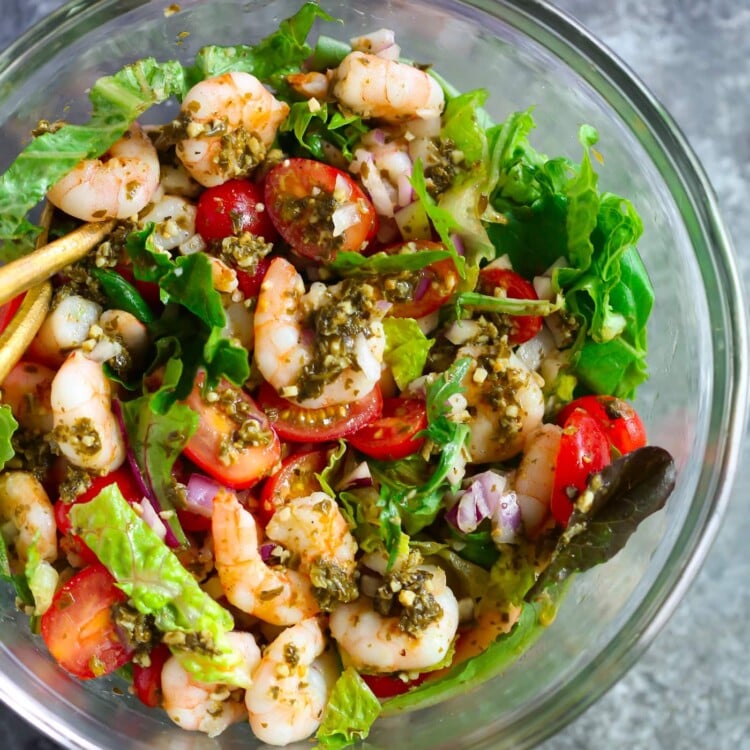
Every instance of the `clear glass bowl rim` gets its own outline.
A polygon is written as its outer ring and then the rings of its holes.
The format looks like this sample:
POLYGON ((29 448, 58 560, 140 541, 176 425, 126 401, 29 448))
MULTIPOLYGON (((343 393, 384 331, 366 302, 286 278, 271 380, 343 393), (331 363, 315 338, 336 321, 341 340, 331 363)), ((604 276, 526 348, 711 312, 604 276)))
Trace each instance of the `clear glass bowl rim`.
MULTIPOLYGON (((723 360, 726 374, 718 405, 715 391, 712 402, 712 418, 720 457, 706 482, 713 490, 701 515, 702 525, 690 530, 690 544, 667 576, 658 577, 644 603, 619 630, 617 648, 610 649, 573 680, 567 700, 556 696, 537 707, 546 720, 525 734, 517 747, 528 747, 552 735, 590 706, 634 664, 669 619, 704 562, 719 529, 730 497, 741 451, 741 439, 747 419, 750 378, 748 371, 748 321, 740 278, 728 230, 723 221, 709 179, 685 137, 657 99, 627 65, 571 16, 543 0, 460 0, 465 5, 504 18, 525 31, 534 28, 554 45, 554 51, 588 80, 585 69, 596 70, 614 93, 641 118, 658 148, 670 157, 669 168, 688 201, 681 213, 691 212, 705 245, 711 249, 710 257, 701 259, 702 278, 709 268, 723 297, 711 309, 720 308, 723 338, 715 347, 716 356, 723 360), (596 684, 596 690, 584 691, 577 689, 585 683, 596 684)), ((84 16, 108 9, 119 14, 146 4, 150 0, 71 0, 27 30, 0 55, 0 80, 11 72, 26 51, 55 36, 63 24, 69 27, 84 16)), ((85 738, 67 726, 60 726, 50 708, 29 694, 18 697, 19 686, 0 674, 0 699, 45 734, 71 748, 98 749, 85 738)), ((492 736, 480 738, 473 748, 493 748, 492 736)), ((83 34, 90 25, 83 24, 78 31, 83 34)))

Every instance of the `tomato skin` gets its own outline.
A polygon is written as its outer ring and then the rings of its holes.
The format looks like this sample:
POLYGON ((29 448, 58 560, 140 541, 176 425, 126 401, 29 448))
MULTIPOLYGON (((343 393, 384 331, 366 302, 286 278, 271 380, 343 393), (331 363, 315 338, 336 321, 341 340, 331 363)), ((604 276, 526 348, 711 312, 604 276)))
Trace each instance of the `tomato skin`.
POLYGON ((406 457, 420 450, 424 443, 424 437, 417 437, 418 433, 427 428, 427 415, 426 404, 421 398, 384 398, 382 415, 378 418, 349 436, 348 440, 351 445, 369 457, 380 460, 394 460, 406 457))
POLYGON ((0 307, 0 334, 2 334, 11 322, 22 303, 25 296, 26 292, 21 293, 1 306, 0 307))
POLYGON ((376 697, 380 699, 384 699, 403 694, 424 682, 430 673, 424 673, 411 680, 405 682, 398 677, 393 675, 374 675, 362 674, 361 677, 376 697))
POLYGON ((260 491, 259 499, 258 520, 265 526, 278 508, 284 504, 287 500, 299 497, 305 497, 320 489, 320 484, 314 475, 319 473, 327 466, 329 454, 328 449, 312 449, 302 450, 289 456, 283 461, 280 469, 266 480, 260 491))
POLYGON ((162 702, 161 677, 162 669, 171 654, 167 646, 159 644, 150 651, 150 665, 146 667, 133 663, 133 685, 135 693, 139 700, 147 706, 153 708, 160 706, 162 702))
POLYGON ((565 421, 555 468, 553 487, 550 508, 552 515, 559 524, 566 526, 573 510, 573 498, 585 489, 590 475, 599 471, 611 462, 611 453, 609 440, 597 420, 582 409, 575 409, 565 421))
MULTIPOLYGON (((451 258, 445 258, 414 272, 420 276, 415 288, 423 290, 418 299, 393 302, 388 314, 393 317, 421 318, 436 311, 449 300, 458 287, 459 281, 459 275, 454 262, 451 258)), ((387 254, 397 254, 404 244, 415 245, 418 251, 446 250, 445 246, 439 242, 424 240, 416 240, 409 243, 403 243, 386 249, 387 254)))
POLYGON ((646 430, 640 417, 632 406, 625 401, 614 396, 604 395, 587 395, 574 400, 563 408, 559 413, 556 420, 558 424, 562 425, 574 410, 579 408, 584 410, 599 422, 614 449, 621 455, 628 453, 647 444, 646 430))
POLYGON ((377 216, 371 201, 349 174, 334 167, 313 160, 301 158, 289 158, 275 166, 267 175, 265 185, 265 205, 274 226, 283 239, 291 246, 293 251, 301 256, 324 262, 331 262, 339 251, 360 252, 377 233, 377 216), (339 237, 332 237, 330 215, 336 207, 346 204, 354 205, 359 219, 344 230, 339 237), (342 185, 347 193, 343 199, 338 196, 342 185), (320 221, 316 211, 320 211, 326 220, 320 221), (316 215, 316 221, 310 222, 311 215, 316 215))
MULTIPOLYGON (((345 437, 377 418, 382 413, 383 401, 381 391, 378 385, 369 393, 357 401, 340 406, 346 413, 342 415, 336 414, 332 416, 330 408, 307 409, 279 396, 269 383, 263 382, 260 387, 257 396, 260 406, 268 416, 274 429, 282 440, 300 443, 323 443, 345 437)), ((337 412, 339 407, 333 407, 333 411, 337 412)))
POLYGON ((267 435, 269 441, 264 445, 245 447, 233 462, 225 466, 219 458, 222 441, 237 429, 236 423, 216 405, 208 403, 201 397, 202 373, 198 378, 192 392, 184 402, 200 416, 197 429, 184 448, 184 455, 219 483, 234 489, 245 489, 251 487, 270 474, 280 460, 281 448, 278 433, 273 430, 267 417, 258 407, 253 399, 241 388, 233 387, 226 383, 219 387, 231 387, 237 397, 243 401, 259 424, 259 429, 267 435))
POLYGON ((59 498, 54 506, 55 518, 59 533, 63 535, 71 534, 75 549, 85 563, 98 563, 98 558, 79 536, 72 534, 72 526, 69 516, 70 509, 76 504, 85 503, 97 496, 101 490, 112 484, 117 484, 124 498, 131 504, 142 501, 143 494, 129 467, 124 465, 104 476, 93 477, 90 487, 83 493, 77 496, 72 502, 68 503, 59 498))
POLYGON ((200 195, 197 205, 196 230, 206 242, 216 242, 230 236, 248 232, 261 237, 271 243, 279 237, 264 206, 264 187, 249 180, 240 178, 229 180, 220 185, 208 188, 200 195))
POLYGON ((237 276, 238 286, 240 291, 246 299, 251 299, 257 297, 259 293, 262 281, 270 264, 271 260, 265 257, 258 261, 254 272, 250 273, 238 267, 233 268, 237 276))
POLYGON ((50 652, 63 669, 81 679, 90 679, 111 673, 129 661, 133 651, 119 639, 111 608, 115 603, 127 601, 127 597, 115 584, 114 577, 100 564, 93 564, 84 568, 64 584, 55 595, 50 607, 41 618, 41 634, 50 652))
MULTIPOLYGON (((479 274, 478 287, 480 292, 493 296, 496 288, 502 288, 509 299, 520 299, 537 300, 538 296, 532 284, 514 271, 497 267, 489 267, 481 270, 479 274)), ((543 324, 542 316, 512 316, 512 328, 508 338, 510 344, 520 344, 531 339, 539 333, 543 324)))

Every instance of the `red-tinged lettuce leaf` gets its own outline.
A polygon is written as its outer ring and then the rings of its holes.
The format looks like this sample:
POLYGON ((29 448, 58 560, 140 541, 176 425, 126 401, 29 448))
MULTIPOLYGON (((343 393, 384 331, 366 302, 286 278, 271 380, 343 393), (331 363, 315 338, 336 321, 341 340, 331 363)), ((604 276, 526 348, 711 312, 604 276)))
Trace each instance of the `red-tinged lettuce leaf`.
POLYGON ((587 488, 577 500, 566 530, 561 536, 549 563, 526 596, 527 601, 534 601, 549 587, 561 583, 575 573, 585 571, 612 558, 621 550, 643 520, 664 506, 675 485, 676 471, 673 458, 665 449, 654 446, 646 446, 624 455, 592 477, 587 488))

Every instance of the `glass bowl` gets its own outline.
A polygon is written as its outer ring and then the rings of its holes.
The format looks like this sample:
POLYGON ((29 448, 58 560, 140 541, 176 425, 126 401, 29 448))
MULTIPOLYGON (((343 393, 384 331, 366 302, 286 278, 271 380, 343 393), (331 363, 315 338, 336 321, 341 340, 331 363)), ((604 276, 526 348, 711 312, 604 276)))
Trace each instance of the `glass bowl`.
MULTIPOLYGON (((328 0, 323 6, 346 25, 327 24, 324 32, 344 39, 382 27, 394 28, 405 55, 432 65, 462 91, 483 86, 491 92, 487 110, 499 121, 513 110, 534 106, 538 125, 532 143, 543 152, 580 158, 577 129, 585 121, 600 130, 600 187, 632 198, 646 227, 640 249, 657 294, 650 330, 650 381, 641 388, 636 404, 647 426, 651 443, 666 447, 677 460, 678 484, 665 510, 647 520, 616 559, 576 579, 556 619, 528 651, 501 674, 462 695, 432 707, 378 720, 365 746, 391 749, 396 743, 415 748, 523 748, 547 738, 594 701, 632 665, 670 615, 702 562, 719 525, 736 466, 747 401, 747 350, 745 313, 728 239, 707 181, 680 133, 643 86, 607 51, 572 21, 544 3, 527 0, 328 0)), ((0 168, 6 168, 40 118, 83 120, 89 111, 84 93, 96 79, 141 56, 190 60, 204 43, 233 44, 255 42, 298 8, 299 0, 184 0, 174 15, 168 0, 73 0, 39 24, 0 57, 0 168)), ((71 748, 253 748, 250 729, 237 725, 215 740, 178 729, 159 711, 147 710, 115 680, 78 683, 57 668, 16 608, 9 587, 1 587, 0 602, 0 698, 40 729, 71 748)), ((169 116, 163 109, 149 115, 160 122, 169 116)))

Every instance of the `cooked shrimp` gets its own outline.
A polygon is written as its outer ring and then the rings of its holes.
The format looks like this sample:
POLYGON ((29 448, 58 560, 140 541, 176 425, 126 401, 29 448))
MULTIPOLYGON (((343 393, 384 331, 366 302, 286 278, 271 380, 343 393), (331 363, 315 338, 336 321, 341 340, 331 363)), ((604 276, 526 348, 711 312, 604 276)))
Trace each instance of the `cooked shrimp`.
POLYGON ((319 609, 312 592, 311 584, 307 576, 293 570, 269 567, 262 559, 259 550, 258 530, 252 514, 243 508, 235 495, 225 491, 218 494, 214 500, 212 522, 215 564, 226 598, 236 607, 269 623, 277 625, 291 625, 317 613, 319 609))
POLYGON ((30 356, 36 361, 41 361, 50 367, 57 368, 63 363, 70 352, 81 345, 88 338, 90 329, 98 320, 102 311, 101 306, 86 298, 76 295, 68 295, 60 300, 58 304, 49 312, 28 350, 30 356))
MULTIPOLYGON (((167 660, 162 669, 161 682, 164 709, 172 721, 185 730, 205 732, 210 737, 217 736, 233 723, 243 720, 247 715, 247 710, 241 698, 241 692, 219 684, 211 684, 199 682, 183 668, 177 658, 173 656, 167 660)), ((231 645, 244 655, 248 685, 252 680, 252 674, 260 662, 260 651, 252 634, 243 632, 230 632, 226 636, 231 645)))
MULTIPOLYGON (((423 670, 438 663, 446 657, 457 631, 459 616, 458 603, 453 593, 446 583, 444 571, 434 566, 424 565, 417 568, 432 575, 416 596, 431 595, 441 610, 437 618, 422 628, 418 635, 413 635, 402 629, 399 617, 382 615, 375 611, 371 600, 363 595, 355 602, 338 606, 330 616, 330 626, 331 636, 345 652, 349 663, 355 667, 378 672, 413 671, 423 670)), ((398 600, 406 605, 415 592, 402 590, 398 600)))
POLYGON ((279 126, 289 111, 288 105, 277 100, 256 77, 244 72, 230 72, 199 82, 186 94, 181 107, 181 115, 187 121, 186 128, 187 137, 177 143, 177 156, 193 178, 205 187, 219 185, 229 179, 248 175, 262 160, 268 147, 273 143, 279 126))
POLYGON ((300 569, 310 575, 313 584, 318 591, 318 599, 324 596, 328 606, 322 607, 328 610, 333 603, 352 601, 359 595, 355 580, 357 544, 336 502, 324 492, 315 492, 309 496, 290 499, 274 513, 266 528, 268 538, 292 550, 300 556, 300 569))
POLYGON ((385 344, 385 339, 381 318, 383 313, 375 311, 357 327, 351 304, 345 299, 335 299, 336 289, 323 290, 316 284, 306 296, 302 278, 291 263, 281 258, 275 258, 271 263, 263 280, 257 302, 254 321, 255 341, 254 355, 259 372, 283 396, 307 408, 331 407, 360 399, 371 392, 380 378, 385 344), (338 361, 347 358, 352 364, 341 368, 339 373, 331 380, 322 384, 317 395, 305 396, 299 391, 306 369, 312 366, 315 355, 316 333, 304 325, 309 316, 308 310, 317 311, 337 302, 343 310, 348 308, 347 326, 339 325, 342 333, 337 342, 339 349, 334 358, 338 361), (349 329, 345 337, 343 331, 349 329))
POLYGON ((50 399, 51 384, 55 374, 53 370, 45 366, 30 362, 21 361, 16 364, 2 383, 2 401, 10 407, 13 415, 20 425, 26 429, 43 434, 49 432, 53 427, 53 420, 50 399))
POLYGON ((137 123, 133 123, 123 137, 111 146, 107 154, 99 159, 84 159, 50 189, 47 195, 50 202, 68 214, 85 221, 101 221, 112 218, 121 219, 131 218, 140 212, 150 201, 158 188, 160 171, 158 155, 154 145, 137 123))
POLYGON ((107 474, 119 467, 125 459, 125 447, 118 423, 111 407, 111 385, 103 370, 102 364, 88 358, 79 349, 69 355, 54 377, 51 388, 51 401, 54 425, 52 436, 60 451, 73 465, 102 474, 107 474))
POLYGON ((29 549, 34 545, 42 560, 53 563, 57 556, 57 531, 53 506, 42 484, 31 473, 18 471, 6 471, 0 475, 0 521, 2 525, 2 532, 10 547, 13 547, 19 559, 24 563, 28 558, 29 549))
POLYGON ((286 76, 287 83, 291 86, 294 91, 307 98, 313 98, 322 101, 327 99, 328 95, 331 78, 331 71, 327 74, 319 72, 311 71, 309 72, 294 73, 286 76))
POLYGON ((514 354, 499 355, 490 348, 468 346, 459 350, 458 357, 469 355, 474 360, 462 383, 468 411, 471 417, 469 422, 470 432, 468 447, 471 463, 484 463, 508 460, 518 454, 531 432, 541 425, 544 414, 544 399, 541 387, 543 381, 539 375, 528 370, 514 354))
POLYGON ((89 339, 82 345, 88 357, 98 362, 111 362, 117 370, 139 369, 144 362, 149 342, 148 329, 133 315, 123 310, 111 309, 102 313, 98 321, 89 331, 89 339))
POLYGON ((374 118, 393 123, 414 118, 431 119, 439 117, 444 105, 443 91, 437 82, 426 73, 416 67, 374 55, 355 51, 347 55, 336 70, 333 94, 342 106, 365 118, 374 118))
POLYGON ((162 251, 171 251, 178 247, 195 235, 195 221, 197 213, 197 206, 181 196, 165 194, 152 203, 138 216, 138 225, 144 227, 151 222, 155 225, 151 236, 156 248, 162 251))
POLYGON ((539 527, 547 515, 553 488, 556 462, 563 429, 553 424, 544 424, 530 434, 525 444, 522 458, 514 477, 513 486, 517 494, 526 531, 533 534, 539 527))
POLYGON ((279 746, 305 739, 317 730, 338 672, 336 662, 331 652, 324 655, 326 640, 321 624, 317 618, 308 618, 281 632, 267 648, 253 676, 253 683, 246 692, 245 700, 253 733, 263 742, 279 746))

